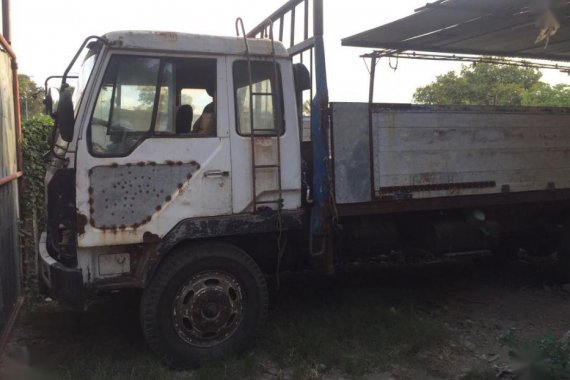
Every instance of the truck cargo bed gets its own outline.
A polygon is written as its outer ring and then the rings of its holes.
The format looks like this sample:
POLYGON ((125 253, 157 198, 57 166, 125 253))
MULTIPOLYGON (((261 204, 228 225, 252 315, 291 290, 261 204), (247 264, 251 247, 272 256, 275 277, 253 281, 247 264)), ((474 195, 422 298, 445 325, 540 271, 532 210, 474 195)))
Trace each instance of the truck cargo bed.
POLYGON ((415 203, 423 208, 430 203, 439 207, 461 204, 462 198, 473 197, 489 203, 485 196, 495 196, 497 203, 510 201, 500 195, 525 196, 527 201, 544 199, 540 192, 557 192, 557 200, 570 189, 570 108, 517 108, 428 106, 401 104, 337 103, 332 103, 332 138, 335 192, 337 204, 346 205, 374 202, 405 202, 408 208, 413 208, 415 203))

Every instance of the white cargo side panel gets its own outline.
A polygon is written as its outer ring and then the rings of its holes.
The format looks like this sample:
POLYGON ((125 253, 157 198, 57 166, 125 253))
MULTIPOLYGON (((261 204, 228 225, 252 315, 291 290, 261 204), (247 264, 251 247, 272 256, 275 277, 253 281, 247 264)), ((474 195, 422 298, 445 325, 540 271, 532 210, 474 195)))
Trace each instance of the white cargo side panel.
POLYGON ((409 197, 414 199, 452 196, 534 191, 556 188, 570 188, 570 113, 566 110, 513 109, 475 108, 456 109, 448 107, 425 107, 419 106, 397 107, 382 107, 376 104, 373 114, 374 175, 376 195, 383 197, 409 197))

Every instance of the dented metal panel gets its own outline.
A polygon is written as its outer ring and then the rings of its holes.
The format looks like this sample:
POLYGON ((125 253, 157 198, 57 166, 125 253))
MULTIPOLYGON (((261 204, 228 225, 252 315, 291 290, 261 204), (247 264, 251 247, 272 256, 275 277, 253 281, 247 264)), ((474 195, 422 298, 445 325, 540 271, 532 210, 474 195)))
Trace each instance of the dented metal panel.
POLYGON ((171 201, 176 194, 192 177, 200 169, 200 165, 196 162, 185 163, 178 161, 163 164, 140 162, 135 165, 130 164, 122 165, 100 166, 92 168, 89 173, 90 183, 91 224, 95 227, 103 229, 113 229, 131 227, 137 227, 148 222, 150 217, 171 201))
MULTIPOLYGON (((505 109, 489 107, 434 107, 402 105, 372 105, 372 133, 374 197, 378 199, 414 199, 522 192, 570 188, 570 167, 566 163, 570 157, 570 113, 565 109, 539 109, 533 108, 505 109)), ((357 152, 357 145, 363 146, 369 143, 368 134, 360 132, 352 139, 335 139, 335 171, 337 187, 337 202, 342 203, 367 202, 370 198, 368 194, 348 199, 340 198, 338 189, 360 188, 356 178, 352 178, 352 185, 342 182, 347 178, 340 176, 344 163, 351 159, 347 152, 357 152)), ((368 131, 368 118, 353 116, 358 112, 367 114, 362 104, 333 104, 335 121, 347 117, 359 122, 351 127, 344 123, 334 125, 335 137, 339 134, 338 128, 349 128, 353 131, 368 131)))
POLYGON ((84 233, 78 235, 78 247, 86 247, 135 244, 144 242, 154 235, 162 237, 181 220, 190 217, 198 217, 231 214, 231 177, 229 143, 228 138, 172 138, 148 138, 130 156, 122 158, 97 158, 89 156, 87 152, 79 152, 83 159, 78 161, 77 176, 77 195, 78 219, 90 221, 85 227, 84 233), (114 171, 132 177, 133 183, 124 177, 99 178, 114 171), (143 182, 137 178, 148 171, 143 189, 137 186, 143 182), (208 176, 209 171, 220 171, 228 174, 220 176, 208 176), (121 202, 110 200, 120 196, 130 198, 121 202), (103 185, 96 185, 92 175, 98 176, 97 181, 103 181, 103 185), (174 164, 163 161, 166 155, 174 164), (140 161, 145 158, 150 161, 140 161), (139 172, 133 171, 136 167, 139 172))

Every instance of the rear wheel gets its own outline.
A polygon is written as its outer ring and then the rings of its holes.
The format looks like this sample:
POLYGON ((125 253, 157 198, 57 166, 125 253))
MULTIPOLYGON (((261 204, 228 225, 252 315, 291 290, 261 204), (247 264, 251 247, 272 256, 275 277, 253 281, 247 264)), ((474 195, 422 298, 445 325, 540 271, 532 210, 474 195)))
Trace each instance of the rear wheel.
POLYGON ((259 268, 250 256, 236 247, 224 244, 209 244, 185 248, 173 253, 159 269, 155 277, 144 293, 141 303, 141 317, 144 335, 152 349, 173 366, 196 366, 207 360, 220 358, 245 348, 252 342, 263 324, 267 315, 268 298, 267 285, 259 268))

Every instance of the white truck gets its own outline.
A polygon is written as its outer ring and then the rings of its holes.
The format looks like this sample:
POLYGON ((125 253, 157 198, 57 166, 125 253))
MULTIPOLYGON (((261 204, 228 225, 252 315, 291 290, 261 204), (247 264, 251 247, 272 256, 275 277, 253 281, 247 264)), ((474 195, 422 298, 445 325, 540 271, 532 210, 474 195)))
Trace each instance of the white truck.
MULTIPOLYGON (((564 165, 570 151, 569 109, 471 107, 465 108, 363 103, 332 103, 328 101, 322 26, 322 0, 313 1, 313 36, 309 36, 309 0, 291 0, 246 36, 238 19, 238 37, 220 37, 177 33, 125 31, 87 39, 62 77, 49 167, 46 179, 47 220, 40 244, 40 277, 48 294, 82 310, 99 292, 141 288, 141 326, 152 349, 171 364, 196 364, 240 350, 252 343, 266 317, 269 302, 265 274, 311 267, 330 274, 339 266, 352 261, 414 263, 455 260, 516 251, 521 248, 536 254, 558 251, 561 258, 567 257, 566 227, 570 202, 570 169, 564 165), (282 45, 284 15, 304 6, 304 35, 299 42, 282 45), (311 141, 302 141, 302 101, 308 90, 312 98, 311 141), (68 86, 69 72, 80 55, 84 56, 76 88, 68 86), (292 63, 302 57, 307 65, 292 63)), ((46 104, 51 113, 53 98, 49 95, 46 104)), ((291 35, 299 28, 291 25, 291 35)))

